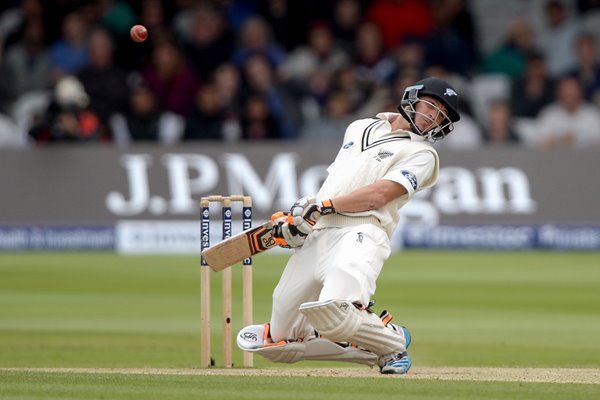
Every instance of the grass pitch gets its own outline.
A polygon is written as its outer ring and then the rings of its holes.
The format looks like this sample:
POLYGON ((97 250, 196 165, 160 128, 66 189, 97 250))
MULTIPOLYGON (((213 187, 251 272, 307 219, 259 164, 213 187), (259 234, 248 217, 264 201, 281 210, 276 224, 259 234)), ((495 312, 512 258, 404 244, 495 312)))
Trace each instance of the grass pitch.
MULTIPOLYGON (((387 308, 395 315, 395 321, 409 326, 414 339, 411 349, 415 371, 422 367, 479 367, 600 368, 600 317, 600 253, 521 252, 517 253, 407 251, 393 256, 386 265, 378 283, 376 311, 387 308)), ((199 269, 196 257, 124 256, 100 253, 60 253, 4 254, 0 255, 0 368, 197 368, 199 361, 199 269)), ((334 377, 230 376, 81 373, 0 370, 0 399, 103 398, 192 398, 279 399, 292 393, 294 398, 359 399, 398 395, 417 399, 470 398, 474 399, 509 398, 518 399, 599 398, 600 381, 590 385, 543 383, 452 381, 398 377, 379 379, 373 377, 343 378, 343 370, 334 377)), ((255 259, 254 301, 256 322, 269 319, 271 295, 287 257, 262 255, 255 259)), ((220 364, 220 281, 214 272, 212 284, 213 340, 216 362, 220 364)), ((234 321, 241 321, 241 275, 237 267, 234 276, 234 321)), ((317 368, 325 374, 346 364, 313 362, 292 366, 317 368)), ((286 368, 256 357, 255 364, 261 368, 286 368)), ((241 366, 241 354, 235 350, 234 363, 241 366)))
POLYGON ((208 400, 239 399, 243 400, 258 399, 341 400, 388 399, 392 398, 411 399, 467 399, 556 400, 560 399, 585 400, 597 398, 598 385, 574 385, 491 382, 420 381, 400 378, 382 379, 365 379, 320 377, 316 376, 304 377, 205 376, 187 375, 136 375, 52 373, 18 373, 10 372, 0 375, 0 393, 3 399, 124 399, 128 400, 167 399, 197 399, 208 400))

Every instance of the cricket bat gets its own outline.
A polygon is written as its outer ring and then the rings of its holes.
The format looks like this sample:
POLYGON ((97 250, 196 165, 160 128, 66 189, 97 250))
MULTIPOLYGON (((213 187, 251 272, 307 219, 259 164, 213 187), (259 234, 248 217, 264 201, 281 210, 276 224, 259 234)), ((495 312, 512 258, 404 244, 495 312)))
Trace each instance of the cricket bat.
POLYGON ((259 226, 248 229, 233 236, 213 246, 204 249, 201 254, 204 259, 213 271, 220 271, 245 259, 252 256, 263 252, 277 246, 271 231, 273 224, 271 220, 259 226))

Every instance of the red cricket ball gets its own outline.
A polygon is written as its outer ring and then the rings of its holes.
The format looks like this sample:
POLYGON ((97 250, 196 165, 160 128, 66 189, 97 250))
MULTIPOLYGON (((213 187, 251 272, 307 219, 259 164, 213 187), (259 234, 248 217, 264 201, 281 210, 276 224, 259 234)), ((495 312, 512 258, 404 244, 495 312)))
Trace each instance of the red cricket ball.
POLYGON ((148 32, 146 28, 142 25, 135 25, 131 28, 130 32, 130 36, 133 41, 138 42, 142 42, 146 40, 148 36, 148 32))

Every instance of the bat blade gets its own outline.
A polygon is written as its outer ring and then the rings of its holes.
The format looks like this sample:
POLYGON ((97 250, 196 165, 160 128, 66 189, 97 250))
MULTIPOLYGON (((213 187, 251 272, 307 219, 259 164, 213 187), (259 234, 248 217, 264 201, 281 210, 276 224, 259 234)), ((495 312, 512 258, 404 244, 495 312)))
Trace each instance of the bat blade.
POLYGON ((271 232, 272 225, 272 221, 268 221, 262 225, 246 230, 202 251, 202 255, 210 267, 215 271, 220 271, 245 259, 252 256, 263 252, 277 246, 271 232))

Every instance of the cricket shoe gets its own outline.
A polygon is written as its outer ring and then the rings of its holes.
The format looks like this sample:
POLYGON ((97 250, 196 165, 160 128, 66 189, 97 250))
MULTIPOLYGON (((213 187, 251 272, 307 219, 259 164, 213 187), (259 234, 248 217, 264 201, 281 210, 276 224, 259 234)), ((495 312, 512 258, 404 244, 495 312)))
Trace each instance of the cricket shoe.
POLYGON ((380 367, 380 372, 383 374, 406 374, 412 366, 411 358, 406 351, 401 353, 397 354, 390 359, 386 361, 382 367, 380 367))

